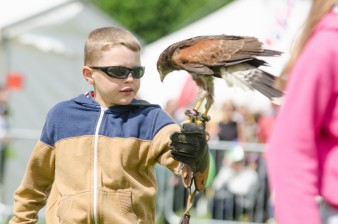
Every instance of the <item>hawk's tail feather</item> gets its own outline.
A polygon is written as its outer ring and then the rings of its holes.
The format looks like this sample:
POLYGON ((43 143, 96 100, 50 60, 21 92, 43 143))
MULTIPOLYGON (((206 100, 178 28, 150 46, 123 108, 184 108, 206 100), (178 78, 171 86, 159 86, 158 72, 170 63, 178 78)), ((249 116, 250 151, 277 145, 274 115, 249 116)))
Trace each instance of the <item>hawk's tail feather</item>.
POLYGON ((258 55, 260 56, 279 56, 284 52, 276 51, 277 50, 264 49, 264 50, 263 52, 258 55))
POLYGON ((282 97, 283 93, 279 90, 274 87, 275 76, 272 75, 264 71, 257 69, 253 69, 251 72, 243 76, 243 78, 249 85, 250 86, 258 91, 271 100, 282 97))
POLYGON ((255 59, 253 59, 249 61, 247 61, 247 63, 253 66, 259 68, 257 67, 263 66, 267 66, 268 64, 266 61, 254 58, 255 59))

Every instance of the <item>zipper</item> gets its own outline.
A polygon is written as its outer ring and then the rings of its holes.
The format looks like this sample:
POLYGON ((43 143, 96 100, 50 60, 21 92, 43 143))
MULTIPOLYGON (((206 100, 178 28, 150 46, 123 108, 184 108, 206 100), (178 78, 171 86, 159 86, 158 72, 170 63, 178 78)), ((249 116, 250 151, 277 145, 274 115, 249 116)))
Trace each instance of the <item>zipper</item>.
POLYGON ((94 146, 93 150, 94 154, 93 169, 93 209, 94 223, 98 223, 97 220, 97 212, 98 184, 97 170, 98 150, 98 144, 99 132, 102 121, 104 114, 107 109, 102 107, 101 108, 99 119, 96 127, 94 139, 94 146))

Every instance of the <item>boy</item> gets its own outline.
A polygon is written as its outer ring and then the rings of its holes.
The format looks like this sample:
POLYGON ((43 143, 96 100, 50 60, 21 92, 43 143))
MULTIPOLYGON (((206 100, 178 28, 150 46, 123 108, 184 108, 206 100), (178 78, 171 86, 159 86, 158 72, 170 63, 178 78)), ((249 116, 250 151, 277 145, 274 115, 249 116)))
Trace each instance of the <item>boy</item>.
POLYGON ((135 223, 155 223, 155 207, 157 187, 154 167, 156 163, 162 164, 177 174, 181 173, 181 161, 189 165, 184 165, 196 170, 195 161, 200 160, 199 155, 203 155, 207 149, 204 130, 198 125, 191 124, 189 133, 185 135, 183 127, 181 133, 179 128, 159 106, 150 104, 145 101, 134 99, 140 87, 140 79, 145 73, 140 61, 140 45, 137 39, 129 32, 119 28, 107 27, 94 30, 89 35, 85 44, 85 65, 82 70, 85 80, 93 87, 93 91, 70 100, 58 104, 49 111, 41 136, 31 156, 23 181, 15 193, 14 216, 9 223, 36 223, 38 211, 47 203, 46 212, 46 220, 48 224, 61 223, 106 223, 110 224, 135 223), (193 148, 189 145, 191 141, 200 143, 193 147, 195 155, 187 159, 183 154, 193 148), (171 140, 170 136, 176 138, 171 140))

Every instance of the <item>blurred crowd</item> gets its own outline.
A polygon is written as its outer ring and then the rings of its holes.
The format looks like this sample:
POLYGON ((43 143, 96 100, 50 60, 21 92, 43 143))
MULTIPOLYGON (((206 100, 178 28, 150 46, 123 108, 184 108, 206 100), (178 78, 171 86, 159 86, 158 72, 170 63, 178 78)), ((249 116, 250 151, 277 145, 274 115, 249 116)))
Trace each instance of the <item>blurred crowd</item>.
MULTIPOLYGON (((231 100, 225 100, 218 113, 213 112, 210 122, 207 123, 206 130, 209 134, 211 140, 234 141, 242 143, 248 142, 251 143, 266 143, 278 110, 278 105, 272 104, 268 111, 254 111, 245 105, 237 105, 231 100)), ((194 105, 184 107, 178 106, 175 100, 168 100, 164 108, 164 110, 178 123, 183 122, 186 118, 184 113, 186 109, 191 109, 194 105)))
MULTIPOLYGON (((265 223, 273 223, 274 218, 265 164, 264 157, 260 149, 254 150, 247 150, 246 144, 258 145, 266 143, 274 123, 278 109, 277 105, 272 104, 268 110, 260 112, 254 111, 245 105, 237 105, 231 100, 224 101, 218 114, 211 114, 211 120, 207 123, 206 128, 211 141, 223 141, 227 143, 224 149, 220 150, 210 150, 211 156, 211 166, 207 186, 204 192, 200 193, 195 203, 195 208, 200 216, 204 214, 208 218, 223 220, 246 221, 265 223)), ((175 100, 169 100, 165 106, 165 111, 178 123, 183 122, 186 118, 184 114, 185 110, 193 108, 193 104, 188 108, 177 106, 175 100)), ((183 186, 179 178, 175 177, 175 198, 185 198, 186 194, 183 186)), ((179 211, 185 209, 181 200, 175 200, 174 205, 174 210, 179 211)))

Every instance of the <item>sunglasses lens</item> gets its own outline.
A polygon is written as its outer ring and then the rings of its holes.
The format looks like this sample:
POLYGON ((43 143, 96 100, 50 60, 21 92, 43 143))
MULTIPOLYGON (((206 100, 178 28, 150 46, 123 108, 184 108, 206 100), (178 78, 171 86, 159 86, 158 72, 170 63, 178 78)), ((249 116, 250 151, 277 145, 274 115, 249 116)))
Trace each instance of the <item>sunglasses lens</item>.
POLYGON ((127 77, 129 73, 129 69, 125 67, 112 66, 107 69, 107 72, 111 77, 118 78, 122 79, 127 77))
POLYGON ((135 79, 139 79, 144 75, 145 69, 144 67, 137 67, 130 69, 126 67, 118 66, 112 66, 108 67, 105 67, 105 71, 107 75, 111 77, 120 79, 124 79, 128 77, 129 73, 133 73, 132 74, 135 79))
POLYGON ((134 78, 139 79, 143 76, 145 71, 144 67, 136 67, 131 70, 133 70, 133 74, 134 78))

